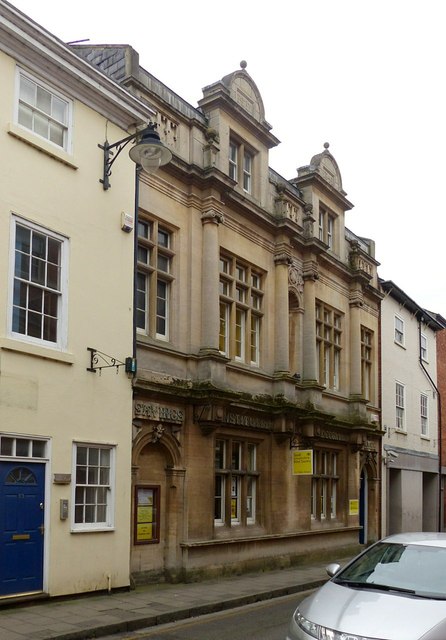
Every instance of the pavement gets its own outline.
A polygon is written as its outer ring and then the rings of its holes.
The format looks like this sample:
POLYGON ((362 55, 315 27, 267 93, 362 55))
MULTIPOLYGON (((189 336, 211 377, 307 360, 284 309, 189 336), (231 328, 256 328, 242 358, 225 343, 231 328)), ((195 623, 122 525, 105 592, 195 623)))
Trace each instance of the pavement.
MULTIPOLYGON (((133 590, 40 600, 18 605, 2 601, 0 605, 0 640, 84 640, 108 636, 116 633, 133 632, 158 625, 225 610, 318 587, 328 579, 324 563, 307 565, 190 583, 162 583, 140 586, 133 590)), ((345 563, 347 559, 340 559, 341 564, 345 563)))

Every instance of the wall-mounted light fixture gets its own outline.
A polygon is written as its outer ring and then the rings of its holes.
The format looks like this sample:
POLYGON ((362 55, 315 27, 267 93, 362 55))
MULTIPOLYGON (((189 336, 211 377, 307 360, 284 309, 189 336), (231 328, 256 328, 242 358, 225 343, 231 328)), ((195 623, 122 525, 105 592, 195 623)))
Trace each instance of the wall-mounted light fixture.
POLYGON ((108 190, 111 185, 109 179, 112 172, 112 166, 122 150, 131 142, 137 140, 135 146, 130 150, 129 155, 132 160, 146 171, 150 173, 155 172, 159 167, 168 163, 172 159, 172 154, 168 148, 161 142, 160 137, 156 130, 156 124, 150 123, 145 129, 129 136, 110 145, 106 140, 103 145, 98 145, 104 152, 103 177, 100 181, 104 190, 108 190))

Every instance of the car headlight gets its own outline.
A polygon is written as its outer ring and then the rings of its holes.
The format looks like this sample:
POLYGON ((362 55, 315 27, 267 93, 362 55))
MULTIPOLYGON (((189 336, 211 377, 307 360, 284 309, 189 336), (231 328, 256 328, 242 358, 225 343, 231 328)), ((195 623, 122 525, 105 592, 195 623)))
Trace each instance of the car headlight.
POLYGON ((294 618, 298 626, 309 635, 319 640, 381 640, 378 638, 371 638, 363 636, 359 636, 354 634, 341 632, 321 626, 305 618, 297 608, 294 615, 294 618))

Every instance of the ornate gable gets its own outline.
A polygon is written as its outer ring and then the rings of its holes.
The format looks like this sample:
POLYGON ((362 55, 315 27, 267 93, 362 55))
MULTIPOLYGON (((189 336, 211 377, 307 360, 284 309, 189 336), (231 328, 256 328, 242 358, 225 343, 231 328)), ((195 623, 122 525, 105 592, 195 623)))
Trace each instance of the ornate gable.
POLYGON ((329 151, 329 143, 325 142, 324 145, 324 151, 312 157, 310 164, 310 170, 315 171, 332 186, 339 191, 342 192, 342 180, 339 168, 337 162, 329 151))
POLYGON ((259 123, 265 124, 265 114, 263 102, 259 91, 256 85, 246 70, 247 62, 242 60, 240 64, 241 69, 229 74, 222 79, 222 82, 229 92, 230 96, 236 103, 259 123))

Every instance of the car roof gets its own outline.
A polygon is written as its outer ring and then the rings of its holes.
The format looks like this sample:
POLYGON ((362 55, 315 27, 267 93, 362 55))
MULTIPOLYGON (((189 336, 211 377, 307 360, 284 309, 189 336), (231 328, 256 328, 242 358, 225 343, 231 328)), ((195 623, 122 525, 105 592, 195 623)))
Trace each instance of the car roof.
POLYGON ((406 533, 402 533, 391 535, 383 539, 384 542, 403 544, 423 545, 428 546, 442 547, 446 548, 446 532, 408 532, 406 533))

